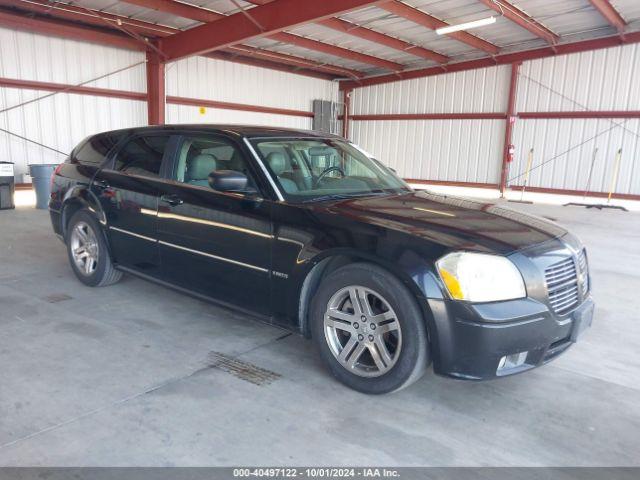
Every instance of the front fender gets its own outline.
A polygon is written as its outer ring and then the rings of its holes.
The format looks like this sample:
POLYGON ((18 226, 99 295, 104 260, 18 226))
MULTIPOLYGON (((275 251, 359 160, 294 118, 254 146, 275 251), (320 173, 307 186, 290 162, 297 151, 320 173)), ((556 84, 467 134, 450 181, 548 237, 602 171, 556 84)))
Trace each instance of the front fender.
POLYGON ((432 348, 437 352, 439 348, 436 344, 438 327, 435 322, 427 298, 442 299, 443 295, 439 279, 435 273, 433 266, 420 257, 409 251, 405 252, 393 261, 370 253, 350 248, 335 248, 320 252, 308 261, 298 266, 292 273, 291 284, 296 286, 295 305, 290 306, 298 313, 300 331, 306 336, 310 336, 310 331, 308 323, 308 309, 310 301, 326 266, 332 261, 336 261, 339 265, 358 262, 365 262, 372 263, 392 273, 411 291, 423 314, 432 348))

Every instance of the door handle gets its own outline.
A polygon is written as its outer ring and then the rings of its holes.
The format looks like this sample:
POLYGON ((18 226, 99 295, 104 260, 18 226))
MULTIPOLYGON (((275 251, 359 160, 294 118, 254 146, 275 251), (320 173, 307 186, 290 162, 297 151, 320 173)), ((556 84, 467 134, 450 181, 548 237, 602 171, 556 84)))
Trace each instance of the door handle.
POLYGON ((176 195, 162 195, 160 198, 161 201, 168 204, 173 206, 180 205, 184 203, 185 202, 176 195))

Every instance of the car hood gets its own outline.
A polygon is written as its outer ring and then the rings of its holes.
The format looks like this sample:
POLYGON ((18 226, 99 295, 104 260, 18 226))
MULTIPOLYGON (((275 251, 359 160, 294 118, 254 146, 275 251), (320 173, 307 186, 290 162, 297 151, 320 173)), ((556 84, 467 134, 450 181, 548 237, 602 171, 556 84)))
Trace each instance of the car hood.
POLYGON ((506 254, 560 237, 568 233, 565 229, 556 224, 544 219, 512 210, 491 202, 476 201, 458 197, 436 194, 424 191, 400 195, 341 200, 326 207, 332 213, 346 216, 355 220, 388 228, 414 236, 421 237, 453 249, 472 250, 506 254))

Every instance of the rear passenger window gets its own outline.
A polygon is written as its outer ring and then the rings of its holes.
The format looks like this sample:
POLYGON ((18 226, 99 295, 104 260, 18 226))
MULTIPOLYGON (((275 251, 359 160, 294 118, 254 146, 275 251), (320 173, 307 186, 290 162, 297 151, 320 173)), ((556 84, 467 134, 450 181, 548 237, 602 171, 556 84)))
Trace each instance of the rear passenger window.
POLYGON ((105 159, 108 154, 115 146, 121 138, 121 134, 104 134, 100 135, 97 135, 87 140, 85 144, 75 153, 70 163, 72 163, 84 165, 99 166, 105 159))
POLYGON ((185 136, 182 144, 178 150, 179 153, 174 176, 177 181, 194 186, 209 187, 209 174, 214 171, 228 170, 242 173, 247 176, 247 191, 257 191, 256 185, 250 172, 248 164, 240 151, 226 139, 214 137, 185 136))
POLYGON ((124 173, 135 175, 155 177, 159 176, 163 158, 168 142, 170 136, 158 135, 153 136, 139 136, 134 138, 127 142, 117 155, 115 163, 115 169, 124 173))

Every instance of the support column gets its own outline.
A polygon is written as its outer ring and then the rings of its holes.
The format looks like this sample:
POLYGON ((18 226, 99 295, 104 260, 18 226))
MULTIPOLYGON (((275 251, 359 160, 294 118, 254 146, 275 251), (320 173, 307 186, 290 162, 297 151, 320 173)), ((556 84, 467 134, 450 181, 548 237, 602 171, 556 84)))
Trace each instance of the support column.
POLYGON ((511 65, 511 73, 508 97, 507 113, 503 153, 500 184, 500 193, 503 198, 507 187, 507 178, 509 170, 509 164, 513 157, 513 146, 512 142, 513 132, 513 127, 516 120, 517 83, 519 70, 522 62, 516 62, 511 65))
POLYGON ((342 136, 348 139, 349 132, 350 114, 350 104, 351 94, 354 89, 347 89, 343 91, 343 115, 342 132, 342 136))
POLYGON ((148 125, 160 125, 165 123, 165 109, 166 105, 165 82, 165 64, 160 59, 157 53, 148 50, 147 55, 146 71, 147 85, 148 125))

